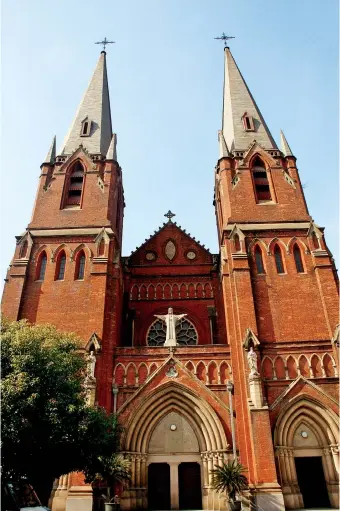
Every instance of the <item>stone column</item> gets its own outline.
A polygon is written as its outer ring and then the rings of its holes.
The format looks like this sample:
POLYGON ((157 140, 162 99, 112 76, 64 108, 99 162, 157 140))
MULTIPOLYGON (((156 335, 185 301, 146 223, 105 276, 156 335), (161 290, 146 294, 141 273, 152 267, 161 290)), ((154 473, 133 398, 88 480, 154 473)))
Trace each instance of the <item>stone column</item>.
POLYGON ((178 465, 180 465, 176 462, 171 462, 170 464, 169 462, 170 468, 170 487, 171 505, 171 509, 175 509, 175 510, 179 509, 179 495, 178 474, 178 465))

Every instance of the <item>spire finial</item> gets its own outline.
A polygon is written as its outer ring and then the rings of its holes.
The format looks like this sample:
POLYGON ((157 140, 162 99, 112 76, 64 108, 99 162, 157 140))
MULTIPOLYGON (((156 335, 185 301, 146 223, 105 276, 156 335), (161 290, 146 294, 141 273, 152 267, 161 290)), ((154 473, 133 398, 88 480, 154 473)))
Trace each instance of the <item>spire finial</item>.
POLYGON ((172 218, 177 215, 175 215, 175 214, 170 211, 172 210, 170 210, 165 214, 163 215, 168 218, 168 222, 172 222, 172 218))
POLYGON ((105 49, 106 45, 110 44, 114 44, 116 42, 112 41, 108 41, 106 37, 101 41, 99 42, 95 42, 95 44, 102 44, 103 46, 103 51, 105 51, 105 49))
POLYGON ((227 40, 235 38, 234 36, 230 36, 226 35, 223 31, 222 36, 213 38, 216 40, 220 40, 224 42, 224 48, 227 48, 228 46, 227 40))

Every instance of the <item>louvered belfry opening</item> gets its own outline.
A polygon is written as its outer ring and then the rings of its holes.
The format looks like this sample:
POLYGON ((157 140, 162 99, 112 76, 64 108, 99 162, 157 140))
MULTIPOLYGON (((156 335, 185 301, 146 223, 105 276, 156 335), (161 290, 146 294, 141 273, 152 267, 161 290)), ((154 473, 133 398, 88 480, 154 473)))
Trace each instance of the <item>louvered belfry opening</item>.
POLYGON ((256 157, 253 163, 252 169, 255 189, 257 201, 268 201, 272 200, 269 183, 266 170, 264 164, 260 158, 256 157))
POLYGON ((75 205, 80 205, 84 179, 84 169, 80 161, 77 161, 71 173, 68 190, 66 205, 70 206, 75 205))

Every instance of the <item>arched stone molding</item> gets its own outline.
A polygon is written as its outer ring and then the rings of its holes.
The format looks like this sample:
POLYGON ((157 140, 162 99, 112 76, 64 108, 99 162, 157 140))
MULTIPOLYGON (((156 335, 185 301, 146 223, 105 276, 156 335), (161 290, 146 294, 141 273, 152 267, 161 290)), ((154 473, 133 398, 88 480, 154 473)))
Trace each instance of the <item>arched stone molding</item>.
POLYGON ((294 458, 299 455, 308 456, 322 455, 323 468, 329 496, 332 507, 338 508, 339 489, 338 484, 339 475, 338 418, 334 412, 315 399, 305 395, 300 395, 290 400, 281 411, 277 420, 274 433, 274 442, 280 477, 285 504, 288 509, 303 508, 303 499, 298 484, 294 458), (317 447, 302 449, 294 444, 294 436, 298 428, 302 423, 307 425, 314 434, 317 440, 317 447))
POLYGON ((86 256, 89 260, 92 259, 92 255, 93 255, 91 250, 86 244, 82 243, 76 247, 72 252, 71 250, 71 261, 75 261, 79 252, 83 249, 86 256))
POLYGON ((17 242, 15 257, 14 259, 17 260, 19 259, 24 261, 28 261, 30 257, 31 252, 33 245, 33 240, 31 236, 29 231, 27 231, 17 242))
POLYGON ((92 351, 96 352, 94 353, 96 354, 100 352, 101 350, 101 345, 100 340, 97 334, 94 332, 91 336, 87 343, 85 347, 85 352, 86 350, 89 354, 92 351))
POLYGON ((229 239, 233 241, 233 244, 236 235, 238 236, 240 245, 240 250, 236 250, 234 245, 232 252, 246 253, 245 240, 245 236, 243 232, 238 226, 235 222, 232 230, 229 235, 229 239))
POLYGON ((105 228, 103 227, 95 239, 94 242, 96 246, 96 257, 103 258, 108 258, 108 254, 110 239, 105 228), (101 248, 104 243, 104 249, 105 250, 101 251, 101 248))
POLYGON ((64 251, 67 258, 67 260, 70 256, 71 251, 70 251, 69 247, 65 244, 60 244, 52 253, 51 260, 52 262, 56 262, 61 251, 64 251))
POLYGON ((215 464, 221 464, 227 455, 228 447, 226 435, 222 425, 216 413, 208 403, 188 388, 176 382, 171 381, 166 383, 143 399, 128 421, 123 438, 123 449, 132 460, 132 479, 130 487, 123 496, 122 501, 123 509, 140 507, 147 508, 146 494, 147 488, 147 462, 149 443, 157 424, 167 415, 171 412, 175 412, 182 416, 189 424, 196 435, 202 460, 203 509, 224 509, 224 498, 214 492, 211 486, 211 477, 210 472, 215 464))
POLYGON ((325 357, 327 357, 328 356, 331 362, 334 373, 335 378, 336 377, 338 376, 338 372, 337 368, 336 363, 333 357, 330 353, 325 353, 322 357, 322 367, 326 377, 333 377, 333 375, 331 375, 327 374, 327 369, 325 366, 325 357))
POLYGON ((284 253, 288 254, 288 246, 280 239, 276 237, 269 242, 268 246, 268 250, 267 254, 269 255, 273 255, 274 253, 274 248, 276 244, 281 248, 284 253))
POLYGON ((311 249, 312 252, 316 250, 322 250, 323 248, 322 243, 321 243, 323 239, 323 234, 318 226, 313 222, 311 222, 310 226, 307 233, 307 238, 309 238, 310 245, 311 249), (315 247, 313 243, 313 239, 314 235, 316 238, 318 243, 318 247, 315 247))
POLYGON ((309 252, 309 250, 307 246, 302 240, 295 237, 294 237, 290 239, 287 244, 287 253, 290 254, 292 253, 294 245, 296 244, 301 250, 304 254, 308 254, 309 252))
POLYGON ((47 245, 43 245, 41 246, 40 246, 32 259, 33 262, 39 261, 38 260, 42 252, 45 252, 47 257, 47 261, 52 260, 52 256, 53 254, 51 248, 47 245))
POLYGON ((259 245, 261 249, 265 251, 265 254, 268 254, 268 247, 266 243, 263 240, 259 238, 255 238, 248 243, 248 248, 247 250, 249 255, 254 255, 255 246, 258 244, 259 245))

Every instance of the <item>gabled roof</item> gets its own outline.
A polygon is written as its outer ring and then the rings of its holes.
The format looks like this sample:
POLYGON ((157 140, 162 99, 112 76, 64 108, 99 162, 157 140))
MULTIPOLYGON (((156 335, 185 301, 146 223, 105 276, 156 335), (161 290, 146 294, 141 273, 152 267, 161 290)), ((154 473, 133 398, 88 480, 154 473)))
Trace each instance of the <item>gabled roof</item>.
POLYGON ((106 155, 112 138, 112 131, 110 105, 106 63, 106 54, 103 50, 100 55, 98 62, 88 87, 81 101, 73 121, 63 143, 61 154, 66 155, 72 154, 82 143, 89 153, 96 154, 106 155), (89 136, 81 136, 82 123, 86 120, 90 123, 90 132, 89 136))
POLYGON ((144 247, 161 232, 167 227, 172 226, 176 226, 176 227, 180 232, 184 234, 189 238, 197 245, 202 249, 211 255, 210 251, 209 249, 205 247, 205 245, 200 243, 200 241, 197 241, 195 237, 191 236, 191 234, 186 232, 187 231, 180 226, 176 224, 178 223, 176 222, 172 222, 170 219, 168 222, 164 222, 162 226, 161 226, 152 234, 139 246, 136 247, 135 251, 131 251, 130 257, 131 257, 144 247))

